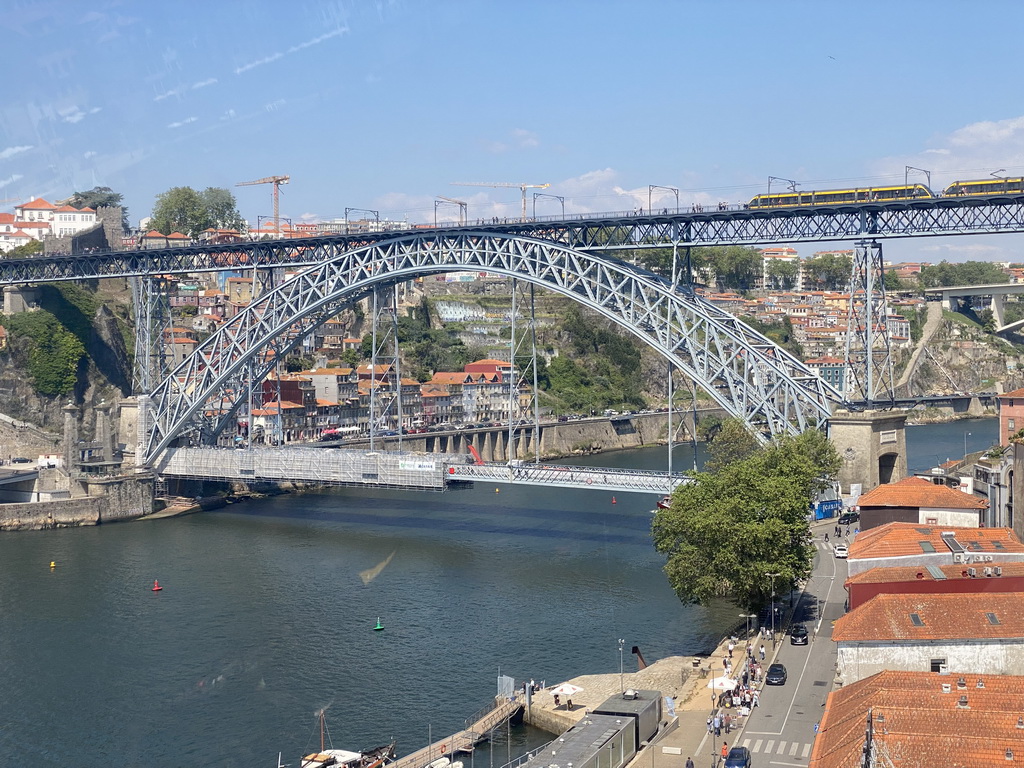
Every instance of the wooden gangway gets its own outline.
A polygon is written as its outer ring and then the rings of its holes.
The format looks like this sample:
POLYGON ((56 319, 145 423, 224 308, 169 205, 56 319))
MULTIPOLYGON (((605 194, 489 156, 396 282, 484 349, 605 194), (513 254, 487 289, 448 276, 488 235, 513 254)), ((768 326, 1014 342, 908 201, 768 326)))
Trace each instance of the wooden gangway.
POLYGON ((523 695, 517 692, 512 698, 504 697, 497 699, 494 706, 487 710, 472 723, 468 723, 466 728, 452 735, 446 737, 388 764, 388 768, 424 768, 434 761, 445 757, 455 760, 456 752, 468 752, 492 730, 507 720, 524 704, 523 695))

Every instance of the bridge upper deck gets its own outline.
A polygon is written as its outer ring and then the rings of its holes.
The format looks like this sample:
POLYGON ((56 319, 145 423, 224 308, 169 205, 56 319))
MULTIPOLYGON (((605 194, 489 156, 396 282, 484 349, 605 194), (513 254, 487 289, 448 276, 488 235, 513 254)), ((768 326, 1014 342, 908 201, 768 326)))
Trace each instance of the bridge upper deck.
POLYGON ((631 250, 677 244, 685 246, 848 240, 857 239, 1024 232, 1024 193, 965 197, 940 197, 903 202, 866 202, 849 204, 752 208, 728 206, 706 211, 646 213, 642 215, 632 212, 591 213, 560 217, 539 217, 524 221, 483 222, 462 226, 422 227, 353 234, 335 234, 296 239, 218 244, 198 244, 181 247, 0 260, 0 283, 4 284, 213 271, 242 268, 302 267, 318 263, 354 249, 403 237, 440 237, 446 234, 480 231, 481 235, 503 234, 549 240, 580 251, 631 250))

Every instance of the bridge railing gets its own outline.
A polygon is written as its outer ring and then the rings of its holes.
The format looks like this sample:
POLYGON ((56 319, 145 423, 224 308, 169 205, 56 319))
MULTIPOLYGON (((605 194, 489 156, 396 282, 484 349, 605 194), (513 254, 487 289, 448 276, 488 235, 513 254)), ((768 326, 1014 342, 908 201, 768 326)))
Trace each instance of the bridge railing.
POLYGON ((487 464, 461 464, 448 467, 448 479, 460 481, 481 481, 544 485, 588 489, 613 490, 623 492, 668 493, 689 479, 683 475, 674 474, 670 476, 665 472, 598 467, 585 467, 562 465, 510 464, 491 463, 487 464))

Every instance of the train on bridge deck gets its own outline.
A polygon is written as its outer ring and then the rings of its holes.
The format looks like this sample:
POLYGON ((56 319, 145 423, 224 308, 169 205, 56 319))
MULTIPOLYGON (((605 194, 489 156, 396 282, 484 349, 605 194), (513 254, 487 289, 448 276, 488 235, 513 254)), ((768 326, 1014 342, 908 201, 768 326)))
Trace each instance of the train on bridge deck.
POLYGON ((754 196, 748 204, 750 209, 814 206, 876 202, 896 202, 980 196, 997 196, 1003 194, 1024 194, 1024 177, 1014 177, 956 181, 949 185, 940 193, 933 192, 927 185, 915 184, 823 190, 777 192, 754 196))

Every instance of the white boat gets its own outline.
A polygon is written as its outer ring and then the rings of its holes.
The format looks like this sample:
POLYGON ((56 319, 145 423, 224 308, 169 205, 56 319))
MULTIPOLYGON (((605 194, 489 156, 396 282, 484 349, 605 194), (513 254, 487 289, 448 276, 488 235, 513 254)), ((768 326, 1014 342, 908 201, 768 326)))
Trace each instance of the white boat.
MULTIPOLYGON (((395 742, 363 752, 355 752, 347 750, 328 748, 325 743, 326 730, 325 719, 325 710, 319 711, 320 747, 319 751, 300 757, 299 768, 382 768, 395 758, 395 742)), ((278 762, 280 768, 280 754, 278 762)))

